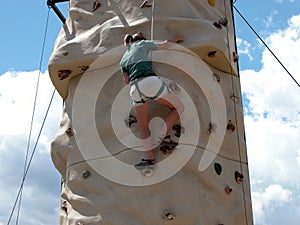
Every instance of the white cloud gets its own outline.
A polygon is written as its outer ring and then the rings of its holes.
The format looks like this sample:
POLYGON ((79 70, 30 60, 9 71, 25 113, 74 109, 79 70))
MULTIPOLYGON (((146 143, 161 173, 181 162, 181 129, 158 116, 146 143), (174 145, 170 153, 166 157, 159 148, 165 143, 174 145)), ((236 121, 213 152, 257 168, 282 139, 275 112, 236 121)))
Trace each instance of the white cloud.
MULTIPOLYGON (((38 74, 38 70, 31 72, 8 72, 0 76, 0 148, 0 173, 1 177, 0 188, 0 197, 3 204, 0 205, 0 224, 6 224, 7 222, 20 186, 24 167, 25 154, 27 147, 27 141, 29 133, 38 74)), ((49 152, 50 148, 50 143, 58 128, 62 113, 62 99, 56 94, 52 104, 42 133, 31 164, 24 187, 21 212, 19 220, 19 224, 36 225, 49 225, 58 223, 59 192, 60 188, 60 176, 53 166, 49 152)), ((30 156, 47 109, 52 94, 53 88, 47 73, 40 75, 40 82, 32 133, 29 155, 30 156)), ((15 212, 12 223, 14 223, 16 214, 15 212)))
MULTIPOLYGON (((273 224, 282 224, 282 220, 286 224, 298 224, 298 220, 296 216, 289 215, 299 215, 300 206, 297 199, 292 197, 292 194, 298 192, 300 185, 300 179, 299 175, 300 167, 300 100, 299 96, 300 92, 299 88, 280 65, 269 52, 268 50, 264 50, 262 57, 262 68, 257 71, 251 70, 247 70, 241 71, 241 84, 244 97, 245 113, 245 123, 252 191, 252 200, 256 225, 273 224), (286 213, 282 213, 283 208, 286 213)), ((300 53, 300 15, 291 18, 286 29, 276 31, 267 37, 267 44, 295 78, 300 82, 300 76, 298 66, 300 59, 299 51, 300 53)))
POLYGON ((246 54, 244 55, 248 56, 249 60, 251 60, 252 62, 253 58, 250 52, 251 44, 245 40, 240 39, 242 38, 237 38, 236 40, 238 49, 238 53, 241 54, 246 54))

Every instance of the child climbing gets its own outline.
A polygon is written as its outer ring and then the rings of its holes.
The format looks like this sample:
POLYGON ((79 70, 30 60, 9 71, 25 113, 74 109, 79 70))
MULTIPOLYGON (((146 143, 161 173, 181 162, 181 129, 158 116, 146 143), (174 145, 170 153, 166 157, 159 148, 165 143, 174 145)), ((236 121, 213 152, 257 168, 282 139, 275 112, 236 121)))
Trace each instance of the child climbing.
POLYGON ((140 32, 132 35, 128 34, 124 36, 124 43, 128 48, 121 60, 120 64, 125 84, 130 84, 130 94, 135 110, 141 138, 145 149, 147 152, 147 159, 142 159, 142 161, 134 166, 138 169, 156 164, 154 156, 150 130, 149 127, 149 116, 150 104, 149 100, 153 100, 157 103, 169 109, 169 111, 165 120, 165 126, 160 134, 162 144, 177 144, 168 136, 166 136, 178 120, 184 109, 182 102, 180 100, 155 73, 152 68, 152 63, 149 55, 150 51, 164 49, 168 49, 171 45, 171 43, 181 43, 184 39, 183 35, 177 35, 174 39, 160 42, 148 41, 143 34, 140 32))

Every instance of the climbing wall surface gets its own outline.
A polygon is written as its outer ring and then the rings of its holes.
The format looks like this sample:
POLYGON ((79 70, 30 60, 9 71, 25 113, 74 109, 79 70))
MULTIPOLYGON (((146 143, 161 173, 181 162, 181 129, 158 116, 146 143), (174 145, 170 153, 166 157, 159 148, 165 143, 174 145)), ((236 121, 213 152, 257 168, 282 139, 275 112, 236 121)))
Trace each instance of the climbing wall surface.
MULTIPOLYGON (((52 81, 65 102, 65 106, 61 125, 52 143, 51 155, 54 164, 62 176, 60 225, 98 224, 109 225, 158 225, 162 224, 183 225, 213 225, 253 225, 248 170, 240 86, 237 63, 231 1, 197 0, 149 1, 143 5, 141 0, 102 0, 94 2, 86 0, 71 0, 68 19, 58 35, 49 63, 49 70, 52 81), (129 118, 135 116, 129 98, 129 87, 124 84, 119 68, 119 62, 125 49, 121 42, 125 34, 142 31, 148 39, 161 40, 170 39, 180 33, 186 37, 182 44, 173 46, 168 50, 153 51, 152 56, 154 70, 162 78, 184 103, 185 109, 179 122, 182 127, 179 144, 172 154, 164 154, 157 145, 155 155, 158 162, 152 170, 137 171, 133 165, 145 157, 136 122, 129 118)), ((154 137, 162 126, 167 111, 152 102, 150 113, 151 118, 150 129, 154 137)))

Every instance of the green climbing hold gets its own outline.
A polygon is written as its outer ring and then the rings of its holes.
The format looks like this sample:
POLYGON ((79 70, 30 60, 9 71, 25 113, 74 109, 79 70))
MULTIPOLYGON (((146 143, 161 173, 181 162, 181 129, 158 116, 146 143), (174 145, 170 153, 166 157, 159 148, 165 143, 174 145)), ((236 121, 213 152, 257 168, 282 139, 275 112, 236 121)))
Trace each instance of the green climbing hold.
POLYGON ((214 168, 217 174, 220 175, 221 175, 222 171, 222 167, 221 164, 217 163, 215 163, 214 166, 214 168))

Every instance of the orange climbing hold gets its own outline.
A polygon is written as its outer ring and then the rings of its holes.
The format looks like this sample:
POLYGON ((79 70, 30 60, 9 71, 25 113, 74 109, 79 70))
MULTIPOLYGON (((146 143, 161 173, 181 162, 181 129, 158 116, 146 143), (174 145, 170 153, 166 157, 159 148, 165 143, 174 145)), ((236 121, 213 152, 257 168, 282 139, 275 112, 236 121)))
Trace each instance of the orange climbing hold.
POLYGON ((215 0, 208 0, 208 2, 213 8, 215 5, 215 0))

